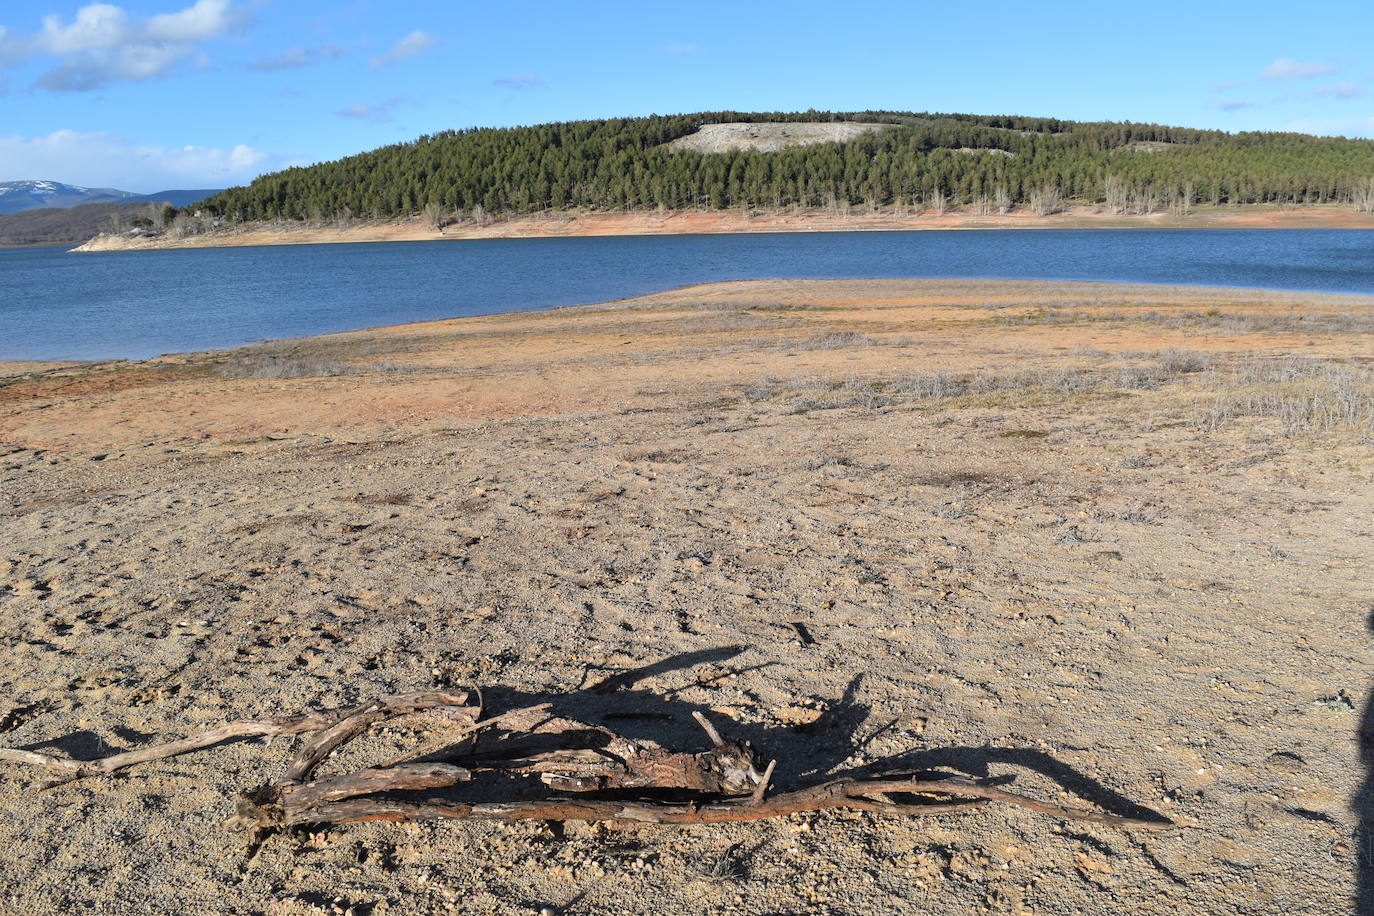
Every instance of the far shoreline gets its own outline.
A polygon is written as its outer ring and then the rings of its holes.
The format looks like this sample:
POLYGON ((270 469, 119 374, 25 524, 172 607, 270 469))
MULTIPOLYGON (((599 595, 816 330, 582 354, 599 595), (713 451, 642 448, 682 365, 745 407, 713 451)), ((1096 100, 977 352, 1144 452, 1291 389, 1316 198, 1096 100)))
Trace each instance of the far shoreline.
POLYGON ((353 243, 493 239, 888 231, 1023 229, 1374 229, 1374 216, 1334 205, 1309 205, 1293 208, 1201 207, 1186 215, 1165 212, 1134 216, 1113 213, 1100 206, 1078 206, 1047 216, 1021 210, 985 216, 956 210, 944 213, 900 213, 891 209, 848 213, 820 209, 775 211, 563 212, 518 216, 493 220, 453 222, 440 228, 418 217, 390 220, 307 223, 284 222, 256 224, 175 238, 162 236, 100 235, 70 250, 88 252, 353 243))

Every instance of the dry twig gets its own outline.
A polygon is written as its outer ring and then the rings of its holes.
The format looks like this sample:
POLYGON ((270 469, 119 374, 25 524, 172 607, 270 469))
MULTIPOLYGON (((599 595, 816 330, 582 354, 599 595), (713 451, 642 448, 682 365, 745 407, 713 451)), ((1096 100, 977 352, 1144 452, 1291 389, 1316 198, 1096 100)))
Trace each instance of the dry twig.
MULTIPOLYGON (((308 713, 300 716, 243 720, 208 730, 185 738, 87 761, 80 761, 16 749, 0 748, 0 758, 47 768, 57 774, 39 784, 37 788, 44 789, 92 776, 105 775, 141 763, 169 758, 239 738, 306 734, 333 726, 338 714, 308 713)), ((388 703, 395 715, 443 706, 466 706, 472 694, 463 692, 425 692, 376 701, 346 712, 335 728, 366 714, 378 703, 388 703)))

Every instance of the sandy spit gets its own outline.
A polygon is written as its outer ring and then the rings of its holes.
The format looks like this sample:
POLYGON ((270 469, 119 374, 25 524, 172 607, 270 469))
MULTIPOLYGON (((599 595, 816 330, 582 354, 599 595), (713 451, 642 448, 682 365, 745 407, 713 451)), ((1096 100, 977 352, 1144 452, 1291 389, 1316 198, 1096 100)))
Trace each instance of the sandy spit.
MULTIPOLYGON (((240 717, 288 712, 443 684, 481 684, 491 704, 548 700, 565 714, 679 748, 701 748, 694 710, 779 759, 778 784, 791 788, 857 769, 944 770, 1013 781, 1020 792, 1125 814, 1137 804, 1182 824, 1176 833, 1136 835, 999 807, 914 819, 834 813, 716 828, 366 824, 276 837, 249 863, 241 838, 220 828, 238 791, 277 776, 296 743, 245 741, 36 794, 23 767, 0 763, 0 904, 11 913, 699 913, 1354 913, 1360 827, 1371 824, 1359 738, 1370 691, 1374 460, 1366 427, 1283 405, 1366 399, 1374 342, 1369 298, 1091 284, 872 280, 732 282, 590 307, 436 322, 129 363, 7 368, 0 382, 0 744, 84 758, 240 717), (586 686, 620 672, 621 689, 597 693, 586 686)), ((420 716, 370 734, 325 769, 393 760, 435 743, 434 723, 420 716)))

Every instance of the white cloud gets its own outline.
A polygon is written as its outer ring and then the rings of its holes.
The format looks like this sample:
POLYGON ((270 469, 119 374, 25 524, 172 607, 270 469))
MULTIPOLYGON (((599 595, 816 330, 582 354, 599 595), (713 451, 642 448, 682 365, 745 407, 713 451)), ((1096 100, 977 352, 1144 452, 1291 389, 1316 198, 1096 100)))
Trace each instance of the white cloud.
POLYGON ((155 15, 148 21, 146 32, 151 39, 178 42, 198 42, 213 39, 247 26, 250 21, 246 8, 234 6, 229 0, 197 0, 196 4, 179 12, 155 15))
POLYGON ((1348 82, 1342 82, 1333 85, 1320 87, 1314 91, 1315 96, 1340 99, 1352 99, 1365 96, 1370 93, 1367 88, 1348 82))
POLYGON ((439 40, 433 36, 421 30, 414 30, 394 44, 385 54, 374 56, 370 59, 371 66, 375 69, 391 65, 429 50, 439 45, 439 40))
POLYGON ((21 179, 46 179, 93 187, 114 187, 132 191, 150 192, 176 188, 206 188, 245 183, 262 172, 286 164, 243 143, 227 149, 192 145, 174 148, 138 143, 118 135, 106 133, 85 133, 64 129, 41 137, 0 137, 0 174, 21 179))
POLYGON ((140 81, 165 76, 183 64, 207 66, 208 59, 199 45, 248 27, 250 21, 246 5, 236 5, 230 0, 199 0, 178 12, 158 14, 146 19, 134 18, 121 7, 105 3, 95 3, 79 8, 69 24, 56 14, 44 17, 41 29, 31 36, 19 36, 0 27, 0 66, 14 66, 36 56, 55 57, 58 62, 40 75, 34 85, 54 91, 88 91, 123 81, 140 81))
POLYGON ((249 66, 254 69, 266 72, 303 68, 319 63, 340 58, 347 52, 342 46, 330 44, 311 48, 305 47, 292 48, 275 56, 252 61, 249 66))
POLYGON ((36 46, 50 54, 62 55, 111 49, 128 40, 130 29, 127 13, 119 7, 107 4, 91 4, 78 10, 71 24, 64 26, 59 15, 49 15, 44 17, 42 30, 36 38, 36 46))
POLYGON ((1261 77, 1267 79, 1304 79, 1333 74, 1337 70, 1333 66, 1320 62, 1302 62, 1287 58, 1278 58, 1260 73, 1261 77))

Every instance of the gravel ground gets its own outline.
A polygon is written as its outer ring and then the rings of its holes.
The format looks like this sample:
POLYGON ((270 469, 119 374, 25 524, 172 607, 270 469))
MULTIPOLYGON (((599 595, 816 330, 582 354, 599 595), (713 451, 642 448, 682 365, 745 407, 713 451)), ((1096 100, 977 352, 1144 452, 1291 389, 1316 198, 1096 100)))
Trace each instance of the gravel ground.
MULTIPOLYGON (((129 364, 11 369, 0 382, 0 622, 6 646, 0 744, 87 757, 247 716, 292 712, 440 685, 482 685, 492 709, 530 701, 673 748, 702 749, 695 710, 777 759, 782 789, 844 773, 932 769, 1014 781, 1012 789, 1055 802, 1170 817, 1179 831, 1135 834, 1003 807, 906 820, 839 811, 729 826, 362 824, 274 837, 250 861, 241 838, 222 829, 238 791, 277 776, 295 741, 245 741, 36 794, 24 767, 0 763, 0 902, 24 913, 806 913, 1354 913, 1362 820, 1374 822, 1358 740, 1370 690, 1374 493, 1368 408, 1374 343, 1359 299, 1209 290, 971 281, 789 281, 704 286, 605 306, 434 323, 129 364), (1316 333, 1270 317, 1319 314, 1316 333), (1235 320, 1189 323, 1215 309, 1235 320), (588 689, 618 673, 616 691, 588 689)), ((325 767, 342 770, 404 755, 434 739, 434 723, 420 716, 372 732, 325 767)))

